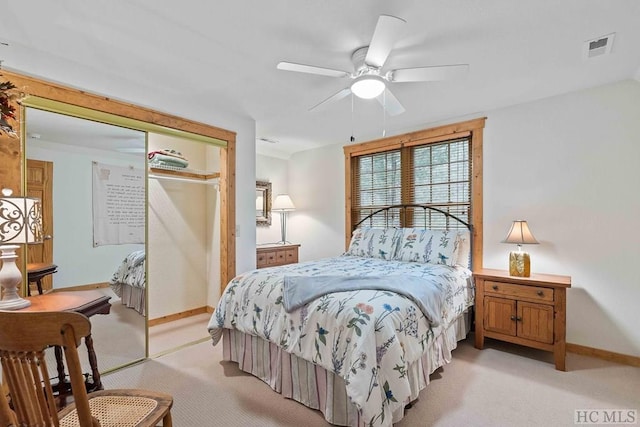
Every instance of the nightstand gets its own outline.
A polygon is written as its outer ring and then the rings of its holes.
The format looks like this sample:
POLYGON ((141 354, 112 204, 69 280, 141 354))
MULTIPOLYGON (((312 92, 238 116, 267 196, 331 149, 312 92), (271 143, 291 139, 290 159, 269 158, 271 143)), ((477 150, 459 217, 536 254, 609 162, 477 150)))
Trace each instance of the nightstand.
POLYGON ((268 245, 259 245, 256 252, 257 258, 257 268, 262 268, 297 263, 299 258, 298 252, 300 245, 298 244, 270 244, 268 245))
POLYGON ((520 277, 510 276, 508 271, 487 269, 481 269, 473 273, 476 291, 475 302, 475 348, 483 349, 485 337, 501 340, 552 352, 554 352, 555 368, 565 372, 566 344, 566 289, 571 287, 571 277, 545 274, 533 274, 529 277, 520 277))

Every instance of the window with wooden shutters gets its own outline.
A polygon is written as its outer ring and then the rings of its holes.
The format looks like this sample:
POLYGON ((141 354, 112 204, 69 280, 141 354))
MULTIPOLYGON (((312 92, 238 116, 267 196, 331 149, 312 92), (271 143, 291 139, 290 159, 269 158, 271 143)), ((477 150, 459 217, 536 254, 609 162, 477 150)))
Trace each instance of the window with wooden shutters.
MULTIPOLYGON (((469 156, 470 138, 462 139, 409 147, 407 156, 409 165, 403 180, 408 192, 407 203, 428 204, 451 214, 468 223, 471 198, 471 164, 469 156)), ((408 217, 406 226, 419 226, 434 229, 443 229, 464 228, 464 225, 446 216, 434 211, 414 210, 413 215, 408 217)))
MULTIPOLYGON (((472 120, 445 125, 358 144, 352 144, 344 146, 345 160, 346 186, 345 247, 349 246, 352 232, 358 222, 373 212, 392 205, 427 204, 458 217, 472 226, 473 242, 472 249, 473 253, 472 260, 474 268, 482 268, 482 151, 485 117, 472 120)), ((465 228, 461 224, 440 214, 418 208, 404 213, 399 209, 386 213, 386 217, 378 216, 360 225, 378 227, 422 227, 436 229, 465 228)))
MULTIPOLYGON (((354 158, 356 172, 353 176, 354 200, 353 212, 356 222, 379 209, 388 206, 401 203, 402 197, 402 185, 401 154, 399 149, 385 152, 361 156, 354 158)), ((375 227, 385 227, 384 218, 377 218, 368 225, 375 227)), ((399 226, 399 218, 391 218, 389 225, 399 226)))
MULTIPOLYGON (((458 140, 406 147, 399 149, 353 157, 352 174, 353 204, 352 211, 354 223, 358 223, 363 218, 381 208, 399 204, 428 204, 458 217, 467 223, 470 203, 470 180, 469 137, 458 140)), ((375 217, 364 225, 374 227, 384 227, 389 226, 402 227, 417 226, 435 229, 443 229, 465 227, 462 224, 435 211, 426 211, 422 209, 410 210, 401 218, 399 208, 390 210, 385 217, 375 217)))

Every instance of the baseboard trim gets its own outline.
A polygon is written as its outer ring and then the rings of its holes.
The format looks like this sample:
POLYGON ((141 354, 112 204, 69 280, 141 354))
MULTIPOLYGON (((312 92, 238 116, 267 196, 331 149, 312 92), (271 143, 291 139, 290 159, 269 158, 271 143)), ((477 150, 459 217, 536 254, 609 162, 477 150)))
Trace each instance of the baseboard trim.
POLYGON ((182 312, 172 314, 153 319, 148 319, 148 327, 151 327, 170 322, 205 313, 209 313, 209 306, 204 306, 182 312))
POLYGON ((640 367, 640 357, 633 356, 596 348, 570 343, 566 343, 566 351, 569 352, 581 355, 588 356, 612 362, 636 367, 640 367))
POLYGON ((73 286, 69 287, 55 288, 52 289, 48 292, 53 292, 76 291, 89 290, 107 288, 111 285, 107 282, 99 282, 90 284, 73 286))

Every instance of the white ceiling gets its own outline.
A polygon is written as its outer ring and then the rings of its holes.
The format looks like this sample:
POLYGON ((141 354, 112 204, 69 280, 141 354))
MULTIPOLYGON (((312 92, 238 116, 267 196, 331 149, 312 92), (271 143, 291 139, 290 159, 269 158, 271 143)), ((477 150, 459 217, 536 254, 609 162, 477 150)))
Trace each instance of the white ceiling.
POLYGON ((426 127, 430 124, 479 115, 493 109, 630 78, 640 79, 640 0, 542 0, 530 1, 486 0, 412 1, 332 0, 206 1, 130 0, 126 2, 75 0, 0 0, 2 19, 0 54, 4 68, 34 75, 159 110, 218 125, 215 115, 208 118, 206 111, 224 111, 256 120, 256 137, 276 140, 276 144, 257 141, 257 152, 285 155, 327 144, 348 143, 351 135, 358 142, 426 127), (404 35, 397 41, 384 69, 464 63, 471 65, 469 74, 463 80, 425 83, 391 83, 391 89, 408 111, 396 117, 385 117, 378 101, 354 99, 349 97, 318 111, 311 112, 307 109, 348 85, 348 80, 276 70, 276 64, 281 60, 352 71, 351 52, 369 43, 380 13, 394 15, 407 21, 404 35), (612 54, 588 60, 583 59, 583 42, 616 32, 612 54))

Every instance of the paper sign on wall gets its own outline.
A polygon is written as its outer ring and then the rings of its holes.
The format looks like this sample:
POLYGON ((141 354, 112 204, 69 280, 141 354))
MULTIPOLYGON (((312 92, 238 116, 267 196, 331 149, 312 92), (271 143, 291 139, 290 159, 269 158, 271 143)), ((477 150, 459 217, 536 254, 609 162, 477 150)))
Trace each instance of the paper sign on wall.
POLYGON ((93 161, 93 246, 128 244, 144 244, 145 232, 145 178, 143 169, 102 164, 93 161))

